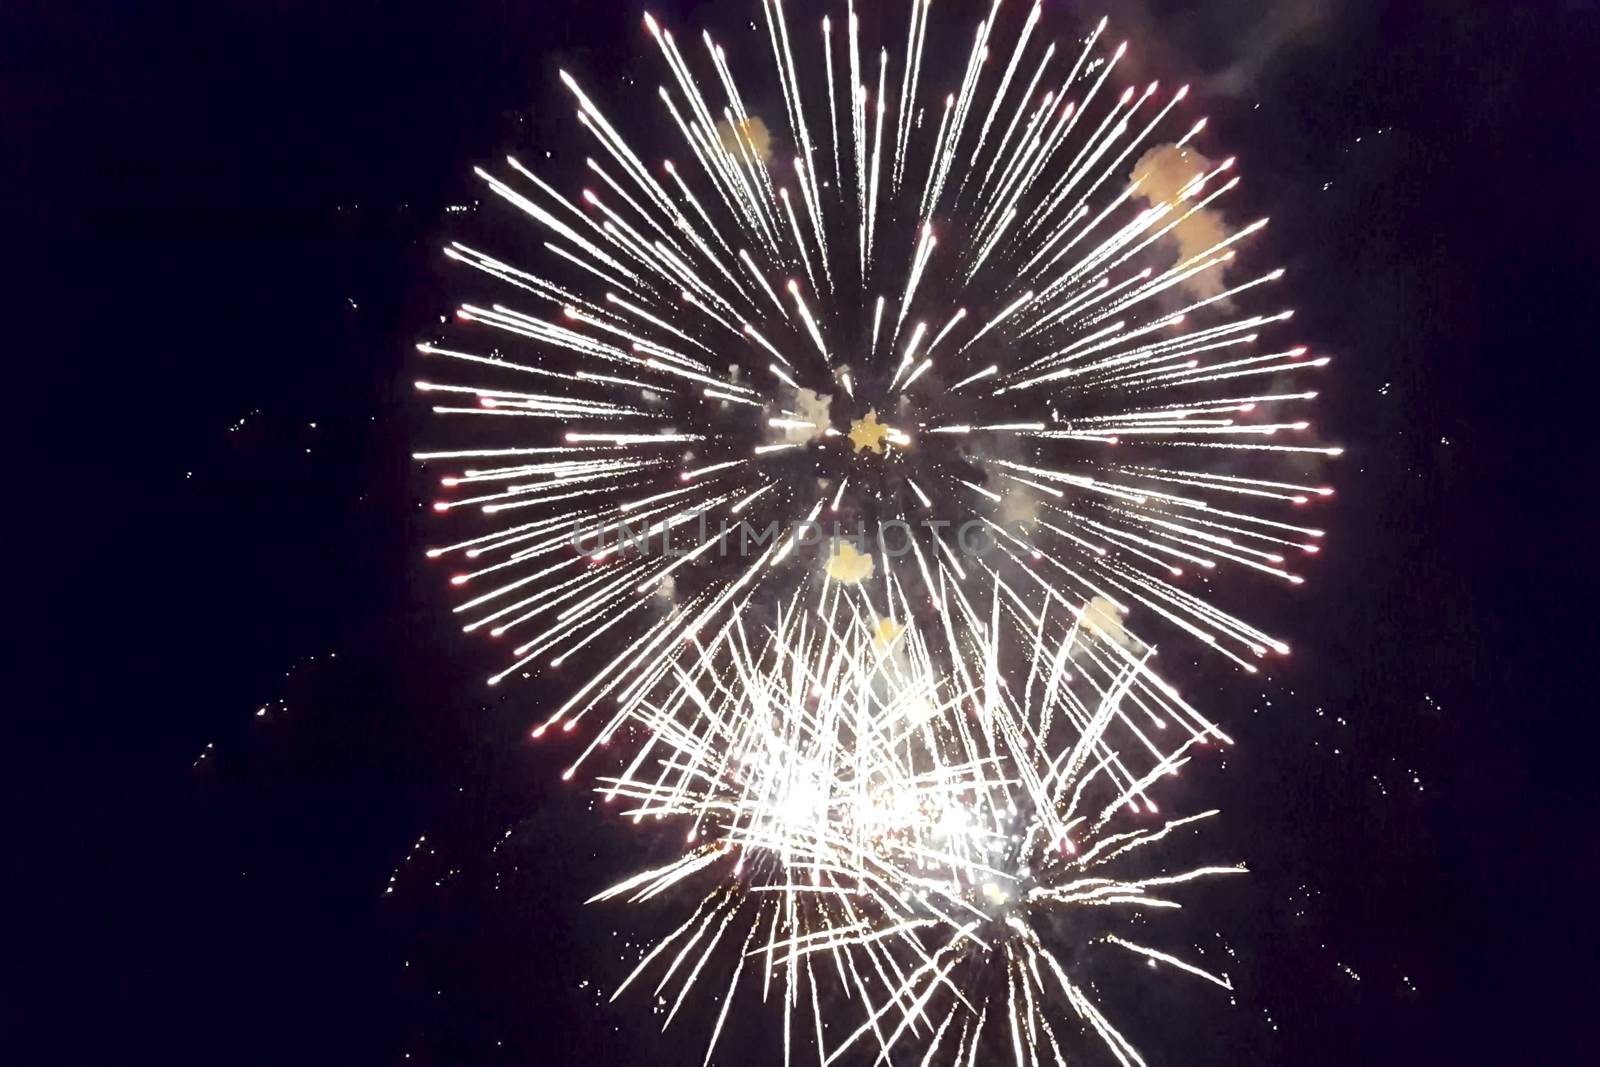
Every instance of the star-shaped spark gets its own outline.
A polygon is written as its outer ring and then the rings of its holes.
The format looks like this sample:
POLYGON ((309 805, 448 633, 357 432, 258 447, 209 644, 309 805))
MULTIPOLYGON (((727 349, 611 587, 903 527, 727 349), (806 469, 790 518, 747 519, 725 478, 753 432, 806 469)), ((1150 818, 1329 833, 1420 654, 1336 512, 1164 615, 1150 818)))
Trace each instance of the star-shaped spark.
POLYGON ((873 556, 860 552, 849 540, 837 542, 835 549, 828 562, 826 569, 828 576, 835 581, 847 584, 855 584, 864 581, 872 576, 874 568, 873 556))
POLYGON ((881 454, 886 451, 886 442, 891 432, 891 428, 878 422, 875 410, 869 410, 865 416, 854 421, 848 433, 848 437, 857 451, 867 450, 881 454))
POLYGON ((905 626, 889 618, 883 618, 878 621, 874 637, 874 646, 881 648, 886 648, 892 645, 905 630, 905 626))

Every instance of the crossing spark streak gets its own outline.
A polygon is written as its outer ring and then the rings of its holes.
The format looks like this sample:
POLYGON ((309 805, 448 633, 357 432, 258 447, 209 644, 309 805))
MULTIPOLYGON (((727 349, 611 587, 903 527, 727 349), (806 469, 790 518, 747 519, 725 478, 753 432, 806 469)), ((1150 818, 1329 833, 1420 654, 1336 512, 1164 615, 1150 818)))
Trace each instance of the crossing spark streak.
MULTIPOLYGON (((704 893, 685 921, 651 948, 617 992, 651 979, 670 1003, 668 1026, 693 989, 718 1004, 708 1063, 734 999, 775 1001, 783 1014, 786 1056, 795 1037, 810 1043, 821 1060, 966 1063, 1013 1057, 1017 1066, 1061 1061, 1070 1040, 1051 1008, 1076 1019, 1123 1063, 1140 1062, 1138 1052, 1090 996, 1083 959, 1130 952, 1231 989, 1228 978, 1115 932, 1127 913, 1174 908, 1185 883, 1243 872, 1235 865, 1151 866, 1144 851, 1217 813, 1160 819, 1152 795, 1162 778, 1179 772, 1193 747, 1222 739, 1149 673, 1149 650, 1135 653, 1082 610, 1046 614, 1019 674, 1002 664, 999 590, 966 626, 926 634, 880 615, 867 588, 822 581, 820 601, 804 586, 774 614, 749 609, 675 662, 651 697, 618 716, 604 733, 630 732, 642 739, 599 790, 635 820, 663 820, 682 829, 688 849, 678 861, 633 875, 593 899, 638 901, 693 887, 704 893), (1180 738, 1167 749, 1149 744, 1147 733, 1166 719, 1180 738)), ((906 592, 891 581, 890 600, 906 592)))
MULTIPOLYGON (((699 878, 717 879, 695 915, 645 962, 683 990, 705 987, 715 948, 735 961, 723 1015, 742 971, 780 984, 786 1021, 829 969, 862 1015, 851 1037, 813 1011, 817 1049, 926 1047, 926 1062, 974 1063, 983 1044, 999 1040, 1020 1065, 1063 1059, 1045 1002, 1062 1005, 1125 1063, 1140 1062, 1035 921, 1061 909, 1160 908, 1182 876, 1119 876, 1114 869, 1183 824, 1116 826, 1155 813, 1154 787, 1198 746, 1228 739, 1151 668, 1156 638, 1193 644, 1250 673, 1289 647, 1230 607, 1258 581, 1298 585, 1324 534, 1300 514, 1330 496, 1318 469, 1340 451, 1319 441, 1308 416, 1326 359, 1282 336, 1293 313, 1272 300, 1284 272, 1254 263, 1249 241, 1267 222, 1223 223, 1238 168, 1201 151, 1206 122, 1182 116, 1188 88, 1117 86, 1128 44, 1113 44, 1103 20, 1084 35, 1054 39, 1040 2, 947 31, 913 0, 901 52, 865 41, 854 6, 802 28, 780 0, 762 0, 760 91, 744 65, 756 50, 685 40, 646 14, 644 40, 665 64, 658 90, 603 103, 562 70, 590 156, 566 191, 516 158, 476 174, 530 228, 505 237, 505 253, 453 242, 445 255, 492 280, 493 295, 463 304, 449 332, 418 347, 449 447, 417 454, 445 470, 435 510, 478 523, 428 555, 455 563, 463 629, 503 641, 509 654, 491 684, 577 661, 586 668, 535 736, 587 726, 568 772, 627 753, 601 787, 636 816, 684 823, 688 851, 604 895, 642 899, 699 878), (824 519, 858 540, 859 555, 817 560, 802 527, 824 519), (659 108, 630 141, 614 116, 659 108)), ((1171 954, 1109 934, 1094 943, 1194 971, 1171 954)))

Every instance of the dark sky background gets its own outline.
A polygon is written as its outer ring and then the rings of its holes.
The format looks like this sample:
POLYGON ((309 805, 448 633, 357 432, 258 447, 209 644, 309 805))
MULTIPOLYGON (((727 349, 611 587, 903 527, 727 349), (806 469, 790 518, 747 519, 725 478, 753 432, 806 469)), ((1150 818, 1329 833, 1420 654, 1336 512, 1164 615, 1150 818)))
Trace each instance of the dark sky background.
MULTIPOLYGON (((0 849, 0 1063, 700 1063, 708 1020, 689 1016, 662 1038, 645 996, 604 1003, 649 916, 578 905, 638 861, 637 833, 607 823, 525 733, 566 683, 558 678, 490 694, 480 682, 497 659, 448 624, 448 592, 420 555, 437 527, 408 454, 426 430, 411 347, 462 294, 437 249, 456 232, 445 207, 477 199, 470 166, 576 136, 554 72, 567 62, 615 109, 636 66, 650 89, 662 75, 630 4, 298 2, 11 4, 0 15, 0 189, 8 259, 12 585, 3 780, 8 839, 0 849)), ((1267 243, 1288 268, 1304 338, 1335 357, 1319 420, 1344 445, 1326 555, 1306 589, 1262 620, 1297 652, 1268 684, 1224 678, 1199 695, 1240 744, 1187 789, 1225 810, 1213 846, 1255 871, 1185 911, 1196 944, 1231 948, 1237 1003, 1206 984, 1132 974, 1129 1032, 1153 1064, 1553 1063, 1594 1058, 1594 888, 1600 860, 1594 683, 1594 299, 1600 10, 1594 4, 1351 0, 1202 4, 1118 0, 1110 11, 1140 37, 1141 77, 1193 79, 1214 140, 1240 154, 1250 211, 1273 215, 1267 243)), ((685 31, 706 24, 754 49, 759 6, 665 0, 652 10, 685 31)), ((722 1063, 769 1063, 761 1020, 737 1023, 722 1063)), ((904 10, 887 20, 903 49, 904 10)))

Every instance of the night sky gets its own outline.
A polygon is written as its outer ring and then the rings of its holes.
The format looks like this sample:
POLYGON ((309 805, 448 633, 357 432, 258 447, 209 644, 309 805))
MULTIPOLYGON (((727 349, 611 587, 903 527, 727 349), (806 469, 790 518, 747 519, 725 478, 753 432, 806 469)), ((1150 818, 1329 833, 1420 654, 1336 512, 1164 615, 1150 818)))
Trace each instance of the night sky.
MULTIPOLYGON (((0 927, 0 1063, 701 1063, 708 1020, 691 1014, 662 1037, 648 995, 605 1001, 661 915, 579 903, 637 865, 641 834, 593 811, 582 783, 559 780, 573 743, 526 737, 578 675, 487 690, 499 654, 455 630, 443 576, 421 557, 441 529, 410 451, 432 441, 414 348, 465 293, 438 249, 467 228, 517 223, 485 202, 470 169, 515 152, 534 161, 578 132, 555 71, 567 64, 614 110, 634 93, 643 122, 662 72, 630 3, 10 3, 0 15, 0 215, 10 247, 11 487, 13 598, 0 882, 14 901, 0 927)), ((1050 19, 1109 12, 1140 55, 1140 79, 1192 80, 1216 142, 1239 154, 1250 212, 1273 217, 1265 243, 1288 269, 1298 332, 1336 360, 1318 405, 1324 436, 1342 444, 1324 557, 1293 599, 1266 599, 1254 619, 1296 650, 1267 682, 1215 671, 1189 690, 1239 743, 1177 792, 1224 810, 1207 846, 1253 873, 1189 897, 1183 919, 1195 942, 1228 954, 1237 994, 1129 968, 1140 1006, 1120 1020, 1151 1064, 1582 1063, 1595 1057, 1593 894, 1600 858, 1594 674, 1593 313, 1600 9, 1591 3, 1304 0, 1292 3, 1056 2, 1050 19)), ((766 47, 747 27, 760 4, 663 0, 651 9, 672 25, 766 47)), ((751 1013, 723 1040, 718 1063, 766 1063, 766 1020, 751 1013)), ((904 10, 886 20, 903 49, 904 10)))

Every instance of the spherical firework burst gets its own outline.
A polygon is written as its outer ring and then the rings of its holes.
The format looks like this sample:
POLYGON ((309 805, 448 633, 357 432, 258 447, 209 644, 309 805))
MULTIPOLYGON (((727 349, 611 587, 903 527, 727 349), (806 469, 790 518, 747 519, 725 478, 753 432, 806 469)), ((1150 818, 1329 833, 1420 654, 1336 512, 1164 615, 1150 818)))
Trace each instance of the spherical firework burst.
MULTIPOLYGON (((657 125, 630 138, 572 75, 561 72, 592 150, 579 188, 542 177, 513 157, 483 181, 535 227, 536 257, 520 233, 492 251, 454 243, 446 254, 495 280, 491 294, 463 305, 451 333, 419 347, 438 374, 421 383, 459 443, 418 457, 449 466, 436 511, 477 513, 480 526, 429 556, 459 559, 465 628, 506 640, 511 655, 493 682, 582 656, 600 664, 534 733, 599 719, 570 770, 621 738, 603 791, 641 817, 683 823, 687 853, 602 895, 646 898, 701 877, 716 883, 691 919, 651 954, 687 994, 723 945, 732 968, 723 1014, 745 965, 782 980, 785 1013, 809 996, 819 1050, 926 1048, 927 1062, 968 1062, 1001 1033, 1021 1065, 1062 1053, 1044 1004, 1063 1003, 1125 1063, 1138 1058, 1055 954, 1035 919, 1063 909, 1164 906, 1163 887, 1236 867, 1125 876, 1112 863, 1162 838, 1164 827, 1113 822, 1154 814, 1153 787, 1198 745, 1227 738, 1151 669, 1152 630, 1199 642, 1247 670, 1288 646, 1213 601, 1196 575, 1301 582, 1291 560, 1316 552, 1320 536, 1295 510, 1331 494, 1314 475, 1329 449, 1311 435, 1306 378, 1328 362, 1278 337, 1291 312, 1265 302, 1281 270, 1246 271, 1241 251, 1266 220, 1233 227, 1221 212, 1236 168, 1201 147, 1205 122, 1180 118, 1186 91, 1115 84, 1127 45, 1107 47, 1104 21, 1077 40, 1049 41, 1039 2, 1008 24, 997 0, 948 72, 924 71, 924 55, 944 54, 925 0, 912 0, 905 53, 870 52, 853 8, 802 41, 778 0, 763 0, 761 35, 775 62, 757 90, 709 33, 688 50, 648 14, 644 28, 666 62, 657 125), (826 963, 859 1016, 853 1036, 825 1041, 816 963, 826 963), (951 975, 976 968, 994 980, 959 984, 951 975)), ((1195 968, 1110 933, 1096 941, 1195 968)))
POLYGON ((564 659, 604 637, 649 631, 669 640, 716 622, 742 590, 797 566, 795 521, 839 517, 882 554, 886 523, 906 523, 904 565, 925 579, 919 602, 942 607, 939 583, 996 580, 1003 560, 1008 586, 1081 603, 1138 604, 1245 664, 1281 645, 1175 582, 1185 571, 1235 569, 1298 582, 1286 557, 1315 550, 1320 532, 1281 514, 1330 490, 1297 482, 1295 460, 1337 452, 1306 441, 1308 390, 1281 385, 1327 362, 1263 340, 1289 313, 1240 309, 1282 272, 1232 278, 1237 247, 1263 223, 1228 232, 1217 201, 1237 184, 1230 159, 1212 166, 1194 145, 1205 123, 1175 120, 1184 92, 1107 88, 1126 46, 1102 52, 1103 24, 1069 49, 1041 42, 1035 4, 995 85, 997 10, 980 24, 957 92, 919 96, 929 7, 912 4, 911 53, 894 96, 887 49, 865 67, 854 13, 842 49, 826 26, 827 90, 803 82, 780 5, 765 8, 793 156, 766 159, 723 48, 703 37, 720 101, 705 94, 671 33, 645 19, 672 77, 658 95, 691 165, 648 165, 571 75, 561 75, 599 152, 587 160, 588 187, 571 198, 513 158, 504 176, 479 176, 542 229, 538 270, 459 244, 447 254, 503 282, 501 301, 463 305, 461 340, 420 346, 448 380, 418 386, 448 399, 435 410, 511 446, 423 454, 456 465, 438 511, 478 510, 495 524, 486 534, 432 553, 464 556, 467 628, 513 639, 511 673, 564 659), (681 544, 681 554, 573 551, 575 531, 599 545, 635 532, 681 544), (775 523, 781 533, 761 551, 723 529, 775 523), (994 541, 994 561, 969 559, 970 544, 994 541), (695 610, 657 611, 664 599, 695 610))

